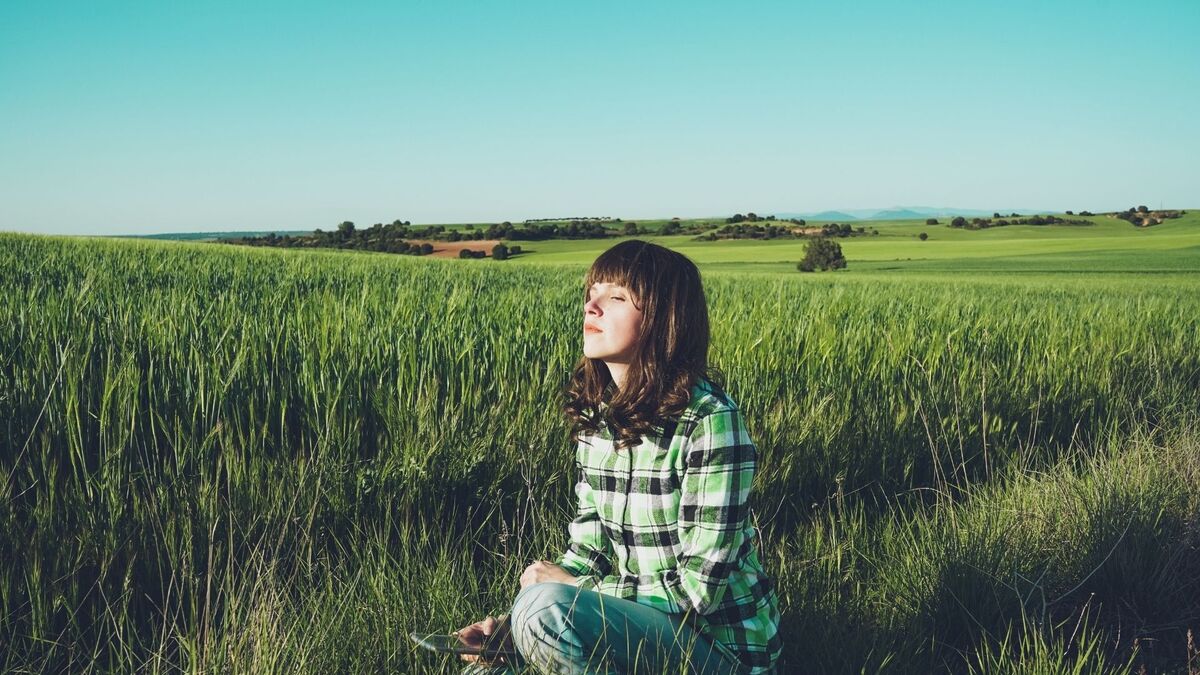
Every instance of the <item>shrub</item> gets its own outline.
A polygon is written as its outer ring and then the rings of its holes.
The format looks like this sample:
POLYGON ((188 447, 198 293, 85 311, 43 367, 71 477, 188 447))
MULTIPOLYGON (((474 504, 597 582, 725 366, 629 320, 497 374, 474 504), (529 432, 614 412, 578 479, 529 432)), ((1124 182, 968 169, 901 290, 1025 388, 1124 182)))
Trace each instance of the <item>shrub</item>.
POLYGON ((952 227, 959 228, 965 227, 967 223, 966 218, 962 216, 958 216, 952 219, 950 224, 952 227))
POLYGON ((797 270, 808 272, 819 270, 830 270, 846 268, 846 261, 839 244, 826 237, 817 237, 812 239, 806 244, 805 253, 805 258, 797 264, 797 270))
POLYGON ((420 255, 427 255, 433 253, 433 247, 431 243, 426 242, 421 244, 419 248, 420 255))
POLYGON ((465 248, 460 250, 458 257, 461 259, 473 258, 473 251, 465 248))
POLYGON ((928 239, 928 234, 925 232, 921 232, 918 236, 921 241, 924 241, 928 239))
POLYGON ((506 260, 509 256, 509 251, 507 246, 501 242, 492 247, 492 257, 496 260, 506 260))
POLYGON ((929 218, 925 221, 927 225, 937 225, 939 221, 935 218, 929 218))

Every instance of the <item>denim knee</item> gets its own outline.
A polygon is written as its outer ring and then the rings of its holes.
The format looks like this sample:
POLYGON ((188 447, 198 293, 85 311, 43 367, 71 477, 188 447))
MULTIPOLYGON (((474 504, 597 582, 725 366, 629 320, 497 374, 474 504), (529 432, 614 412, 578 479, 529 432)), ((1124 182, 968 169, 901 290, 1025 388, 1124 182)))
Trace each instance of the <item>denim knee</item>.
POLYGON ((580 589, 571 585, 553 582, 546 582, 532 585, 522 589, 515 600, 510 615, 513 639, 522 656, 534 662, 557 661, 562 652, 572 653, 579 649, 571 620, 571 613, 580 589), (553 656, 544 652, 548 650, 561 653, 553 656))
POLYGON ((571 585, 554 582, 544 582, 525 587, 519 592, 514 602, 511 613, 512 619, 526 623, 525 619, 531 619, 544 616, 547 612, 559 618, 564 616, 575 602, 579 589, 571 585))

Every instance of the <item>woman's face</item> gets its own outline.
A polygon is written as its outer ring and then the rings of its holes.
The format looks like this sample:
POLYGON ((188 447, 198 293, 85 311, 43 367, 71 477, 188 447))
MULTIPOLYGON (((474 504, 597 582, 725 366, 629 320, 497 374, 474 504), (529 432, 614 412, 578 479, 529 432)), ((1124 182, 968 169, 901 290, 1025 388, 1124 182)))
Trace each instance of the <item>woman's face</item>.
POLYGON ((626 287, 608 283, 596 283, 589 289, 584 307, 584 327, 583 334, 584 354, 587 358, 603 360, 607 363, 628 364, 635 353, 638 332, 642 318, 642 311, 634 303, 635 298, 626 287))

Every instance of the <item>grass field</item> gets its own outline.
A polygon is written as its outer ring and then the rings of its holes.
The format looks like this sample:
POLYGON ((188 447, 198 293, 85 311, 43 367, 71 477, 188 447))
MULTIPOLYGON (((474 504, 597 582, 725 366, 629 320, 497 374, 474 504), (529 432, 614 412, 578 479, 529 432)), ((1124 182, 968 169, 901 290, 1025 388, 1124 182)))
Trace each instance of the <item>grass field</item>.
MULTIPOLYGON (((247 249, 207 244, 0 235, 0 549, 10 552, 0 573, 0 669, 9 672, 454 672, 458 664, 416 652, 405 636, 410 629, 448 630, 507 607, 526 563, 561 551, 570 514, 573 451, 555 397, 579 351, 582 268, 611 241, 530 242, 536 254, 513 260, 430 260, 375 254, 247 249)), ((803 242, 704 242, 663 238, 701 263, 713 320, 714 353, 761 453, 754 500, 765 563, 780 585, 786 640, 784 672, 1130 672, 1188 672, 1188 628, 1200 629, 1200 331, 1200 222, 1192 215, 1146 230, 1099 218, 1095 227, 1014 227, 965 232, 915 223, 878 224, 879 237, 844 240, 848 272, 794 273, 803 242)))
MULTIPOLYGON (((1023 270, 1056 271, 1066 268, 1093 271, 1195 271, 1200 269, 1200 212, 1190 210, 1185 216, 1148 228, 1137 228, 1124 221, 1103 217, 1087 218, 1094 226, 1010 226, 978 230, 954 229, 943 224, 931 226, 921 221, 879 221, 852 224, 880 231, 878 236, 861 236, 838 240, 850 264, 849 272, 868 271, 900 272, 929 270, 965 272, 1023 270), (925 231, 930 237, 922 242, 916 236, 925 231)), ((805 240, 723 240, 703 243, 686 234, 666 237, 643 237, 685 253, 699 264, 736 264, 752 270, 751 265, 763 265, 766 270, 792 272, 804 253, 805 240)), ((522 244, 532 254, 512 261, 519 264, 556 263, 586 265, 612 243, 601 240, 555 240, 522 244)))

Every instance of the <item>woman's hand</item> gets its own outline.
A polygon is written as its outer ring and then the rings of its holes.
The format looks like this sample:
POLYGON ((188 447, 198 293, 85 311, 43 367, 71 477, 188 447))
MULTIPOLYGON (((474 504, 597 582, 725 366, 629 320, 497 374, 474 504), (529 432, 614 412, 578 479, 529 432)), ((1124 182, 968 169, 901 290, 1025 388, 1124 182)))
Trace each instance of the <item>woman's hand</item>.
MULTIPOLYGON (((478 647, 482 647, 493 634, 499 635, 502 641, 499 648, 511 651, 513 648, 508 616, 497 618, 489 616, 483 620, 469 625, 453 633, 466 644, 478 647)), ((468 654, 461 654, 460 659, 471 662, 478 662, 482 665, 504 664, 508 660, 503 656, 498 656, 493 659, 489 659, 480 655, 468 654)))
POLYGON ((576 578, 561 567, 548 561, 540 560, 531 564, 525 569, 520 578, 520 584, 522 589, 537 583, 548 582, 555 582, 573 584, 576 578))

